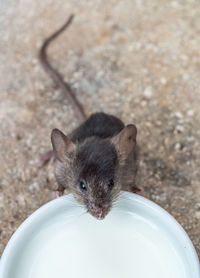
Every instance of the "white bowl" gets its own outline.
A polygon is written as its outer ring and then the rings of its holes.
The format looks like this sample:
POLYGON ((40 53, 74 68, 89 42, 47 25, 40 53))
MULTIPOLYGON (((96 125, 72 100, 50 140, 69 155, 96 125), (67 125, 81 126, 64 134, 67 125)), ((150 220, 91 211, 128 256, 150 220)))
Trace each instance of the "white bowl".
MULTIPOLYGON (((131 193, 121 192, 117 206, 113 208, 106 218, 101 221, 97 220, 88 214, 83 214, 83 209, 76 202, 71 194, 62 197, 54 200, 46 204, 31 215, 17 230, 11 238, 7 245, 1 258, 0 271, 0 278, 36 278, 40 277, 47 278, 51 277, 62 278, 67 276, 62 276, 62 264, 57 270, 61 271, 55 276, 49 276, 32 274, 29 270, 32 258, 29 260, 30 249, 35 246, 36 239, 40 238, 41 248, 40 252, 34 250, 34 260, 43 253, 47 233, 54 231, 55 227, 60 225, 62 231, 66 232, 69 229, 74 229, 73 235, 74 239, 77 227, 70 224, 79 222, 82 228, 83 235, 87 244, 86 248, 80 245, 80 240, 71 240, 68 236, 62 240, 63 246, 58 247, 57 254, 52 254, 54 260, 60 256, 63 260, 63 249, 66 257, 64 269, 77 269, 81 268, 80 261, 80 256, 82 256, 84 265, 90 259, 90 267, 95 271, 96 275, 90 277, 112 277, 112 274, 107 274, 107 271, 111 273, 113 265, 115 268, 115 277, 127 278, 131 277, 144 278, 158 277, 167 278, 177 277, 186 278, 200 278, 200 267, 198 257, 194 248, 187 234, 174 218, 163 209, 154 203, 140 196, 131 193), (77 257, 77 262, 69 261, 73 254, 69 254, 72 243, 77 257), (178 270, 173 268, 183 267, 183 276, 173 274, 178 270), (131 255, 131 259, 129 263, 123 264, 123 259, 127 254, 131 255), (169 247, 174 257, 169 258, 166 252, 167 248, 169 247), (117 247, 118 243, 122 245, 120 248, 124 248, 125 253, 117 251, 117 247), (125 219, 129 220, 131 233, 129 233, 127 228, 129 224, 125 219), (153 264, 160 258, 159 267, 153 264), (115 239, 114 245, 110 248, 110 242, 115 239), (98 261, 91 263, 91 258, 95 260, 95 255, 98 261), (103 241, 98 241, 102 234, 103 241), (24 270, 26 274, 22 274, 22 270, 24 270), (101 271, 105 270, 104 276, 101 271), (127 270, 130 265, 132 269, 127 270), (163 273, 158 273, 161 269, 163 273), (131 243, 133 238, 134 245, 131 243), (25 263, 24 258, 28 259, 25 263), (93 251, 91 256, 91 247, 93 251), (167 261, 161 261, 167 258, 167 261), (158 268, 158 272, 154 271, 158 268), (97 255, 95 250, 98 250, 97 255)), ((69 277, 86 277, 90 278, 87 272, 87 266, 85 266, 85 270, 81 269, 82 275, 77 274, 69 275, 69 277)), ((48 243, 48 248, 53 241, 54 234, 51 233, 51 239, 48 243)), ((51 262, 47 267, 52 268, 51 262)), ((39 267, 37 262, 35 267, 39 267)), ((51 272, 55 270, 57 266, 51 272)))

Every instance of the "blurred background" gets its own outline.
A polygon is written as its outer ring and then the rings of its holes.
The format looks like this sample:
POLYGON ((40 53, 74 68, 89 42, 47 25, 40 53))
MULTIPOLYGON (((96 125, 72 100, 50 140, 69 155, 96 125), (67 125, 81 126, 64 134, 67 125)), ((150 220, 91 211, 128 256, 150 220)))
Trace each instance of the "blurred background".
POLYGON ((141 148, 141 159, 137 185, 145 190, 150 199, 161 205, 181 223, 191 238, 200 256, 200 97, 200 2, 196 0, 134 0, 112 0, 108 1, 92 0, 55 0, 12 0, 0 0, 0 156, 0 256, 11 235, 24 219, 43 204, 54 198, 53 192, 56 188, 54 176, 54 166, 52 162, 39 170, 37 166, 39 155, 50 149, 50 132, 55 126, 68 133, 79 124, 70 105, 43 70, 38 62, 38 51, 44 39, 64 23, 71 13, 75 14, 74 23, 50 47, 48 52, 52 63, 72 86, 77 97, 84 107, 87 115, 97 111, 102 111, 116 115, 126 123, 135 123, 138 128, 138 143, 141 148))

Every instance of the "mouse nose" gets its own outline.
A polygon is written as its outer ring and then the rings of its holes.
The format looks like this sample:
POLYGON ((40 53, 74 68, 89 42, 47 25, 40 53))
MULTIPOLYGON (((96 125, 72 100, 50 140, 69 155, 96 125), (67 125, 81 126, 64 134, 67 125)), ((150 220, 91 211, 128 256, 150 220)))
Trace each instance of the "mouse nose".
POLYGON ((92 215, 98 219, 102 219, 106 216, 108 209, 108 205, 106 204, 102 204, 98 205, 92 202, 92 203, 89 204, 89 210, 92 215))

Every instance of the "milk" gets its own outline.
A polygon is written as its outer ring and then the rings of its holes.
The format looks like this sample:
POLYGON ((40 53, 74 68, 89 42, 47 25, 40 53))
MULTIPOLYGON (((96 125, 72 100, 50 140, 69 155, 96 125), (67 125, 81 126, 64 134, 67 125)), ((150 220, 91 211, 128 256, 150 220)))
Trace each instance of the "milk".
POLYGON ((84 213, 82 209, 77 209, 74 215, 69 217, 66 210, 42 225, 39 231, 31 237, 19 255, 12 278, 113 278, 184 278, 188 277, 185 272, 184 265, 171 242, 165 236, 156 225, 137 214, 125 212, 114 208, 104 220, 97 220, 88 214, 84 213))

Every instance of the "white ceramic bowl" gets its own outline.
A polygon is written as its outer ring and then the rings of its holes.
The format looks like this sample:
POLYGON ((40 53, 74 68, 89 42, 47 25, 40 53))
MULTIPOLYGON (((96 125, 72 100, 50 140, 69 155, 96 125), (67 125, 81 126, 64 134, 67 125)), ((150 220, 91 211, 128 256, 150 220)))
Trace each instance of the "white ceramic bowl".
MULTIPOLYGON (((188 236, 181 226, 177 223, 175 219, 163 209, 154 203, 140 196, 130 193, 122 192, 119 199, 119 203, 118 207, 113 209, 114 213, 111 211, 105 220, 110 222, 114 214, 120 214, 122 211, 130 215, 134 214, 135 217, 142 217, 147 224, 152 226, 152 227, 164 236, 177 254, 185 269, 184 270, 186 274, 185 277, 190 278, 200 278, 200 267, 198 257, 194 248, 188 236)), ((79 206, 76 207, 76 202, 71 194, 70 194, 54 200, 44 205, 30 216, 17 230, 11 238, 7 245, 1 258, 0 271, 0 278, 11 278, 20 277, 20 275, 16 276, 15 275, 20 254, 22 253, 24 248, 34 236, 41 232, 45 223, 50 223, 60 215, 62 211, 65 211, 65 215, 69 214, 72 217, 77 214, 77 211, 81 210, 79 206)), ((99 223, 102 221, 94 219, 99 223)), ((143 276, 136 278, 144 278, 143 276)), ((161 276, 165 278, 169 276, 161 276)))

